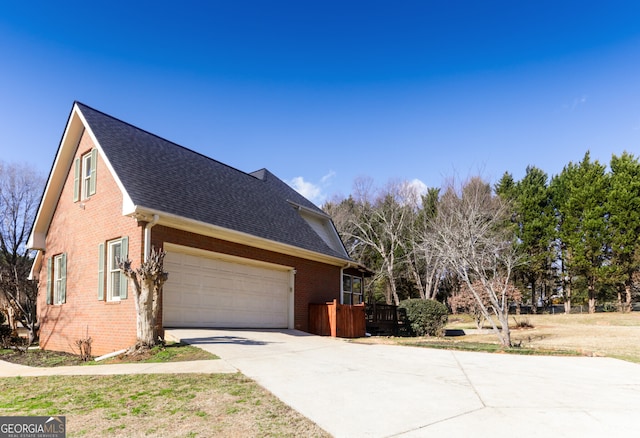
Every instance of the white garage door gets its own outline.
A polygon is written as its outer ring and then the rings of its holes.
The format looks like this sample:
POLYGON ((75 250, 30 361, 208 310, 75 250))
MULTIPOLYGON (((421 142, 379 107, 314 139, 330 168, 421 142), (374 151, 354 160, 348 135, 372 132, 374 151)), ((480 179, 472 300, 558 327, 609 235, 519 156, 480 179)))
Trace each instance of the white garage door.
POLYGON ((250 328, 288 328, 290 274, 290 268, 274 269, 270 267, 260 266, 204 256, 172 251, 167 250, 163 267, 170 274, 163 290, 163 326, 250 328))

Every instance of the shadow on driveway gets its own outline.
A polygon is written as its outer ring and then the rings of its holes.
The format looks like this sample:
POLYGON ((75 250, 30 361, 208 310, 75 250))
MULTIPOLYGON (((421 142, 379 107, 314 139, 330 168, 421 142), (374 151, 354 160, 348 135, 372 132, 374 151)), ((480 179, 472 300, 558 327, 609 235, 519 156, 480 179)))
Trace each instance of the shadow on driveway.
POLYGON ((254 340, 246 338, 234 336, 214 336, 210 337, 190 338, 183 338, 182 342, 193 345, 214 344, 227 344, 250 345, 266 345, 269 343, 262 341, 254 340))

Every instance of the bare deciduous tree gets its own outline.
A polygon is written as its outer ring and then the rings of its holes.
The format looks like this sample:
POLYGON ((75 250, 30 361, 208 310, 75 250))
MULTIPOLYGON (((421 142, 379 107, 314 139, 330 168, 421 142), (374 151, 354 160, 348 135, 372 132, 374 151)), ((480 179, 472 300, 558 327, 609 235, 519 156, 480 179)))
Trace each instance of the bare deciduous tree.
POLYGON ((435 299, 438 292, 441 280, 444 274, 443 264, 438 251, 429 243, 429 236, 432 232, 431 227, 433 219, 437 213, 439 189, 428 189, 427 194, 422 196, 422 207, 416 209, 405 239, 407 263, 408 267, 422 299, 435 299))
POLYGON ((28 335, 28 345, 32 344, 38 337, 39 323, 37 317, 37 310, 36 306, 38 290, 36 282, 28 279, 28 272, 21 271, 16 267, 11 267, 3 266, 0 270, 0 286, 10 310, 11 316, 17 319, 27 331, 28 335))
POLYGON ((476 177, 471 179, 457 191, 454 183, 450 183, 441 198, 437 215, 433 218, 429 242, 439 253, 448 268, 452 270, 473 294, 484 318, 491 323, 494 332, 500 340, 503 346, 511 346, 510 330, 508 324, 508 296, 512 271, 518 259, 513 247, 512 239, 505 225, 509 211, 506 204, 499 198, 493 195, 488 184, 476 177), (480 283, 488 298, 489 306, 476 288, 472 287, 475 281, 480 283))
POLYGON ((44 178, 30 166, 13 164, 7 165, 0 162, 0 293, 2 297, 2 302, 11 307, 11 316, 16 318, 29 332, 29 344, 36 339, 39 326, 37 319, 36 305, 37 297, 37 282, 28 279, 29 273, 33 259, 26 247, 26 243, 30 229, 33 223, 44 184, 44 178))
POLYGON ((435 299, 443 272, 442 265, 437 252, 425 241, 425 236, 430 233, 428 218, 433 215, 437 206, 439 189, 432 189, 419 201, 421 197, 415 185, 409 182, 391 182, 383 189, 375 190, 371 179, 361 178, 354 183, 354 194, 346 199, 335 199, 322 206, 332 218, 351 257, 376 270, 374 281, 381 279, 387 286, 385 299, 390 304, 399 299, 398 284, 407 279, 404 284, 414 288, 422 299, 435 299))
POLYGON ((163 263, 166 252, 153 249, 147 258, 136 271, 131 268, 131 260, 121 261, 119 266, 130 280, 134 287, 134 294, 137 316, 137 344, 131 348, 130 352, 151 347, 158 344, 159 338, 158 313, 160 296, 162 288, 168 277, 168 273, 164 271, 163 263))
POLYGON ((377 253, 381 260, 380 273, 387 280, 389 287, 388 303, 400 304, 397 290, 397 278, 396 274, 398 259, 398 254, 404 244, 403 238, 410 216, 411 209, 416 206, 415 191, 411 190, 407 183, 390 183, 371 202, 371 184, 356 181, 356 193, 358 197, 354 205, 357 210, 352 222, 347 229, 347 238, 352 239, 360 245, 365 246, 377 253))
MULTIPOLYGON (((488 294, 480 281, 475 281, 472 285, 472 289, 465 285, 455 294, 451 295, 448 299, 449 306, 454 314, 461 312, 469 314, 473 316, 477 329, 481 328, 484 317, 482 310, 475 297, 479 296, 481 297, 485 308, 491 308, 492 304, 488 294)), ((522 299, 520 291, 513 285, 507 286, 506 296, 510 303, 519 303, 522 299)), ((500 278, 495 278, 491 281, 498 284, 494 287, 497 289, 504 283, 504 279, 500 278)))

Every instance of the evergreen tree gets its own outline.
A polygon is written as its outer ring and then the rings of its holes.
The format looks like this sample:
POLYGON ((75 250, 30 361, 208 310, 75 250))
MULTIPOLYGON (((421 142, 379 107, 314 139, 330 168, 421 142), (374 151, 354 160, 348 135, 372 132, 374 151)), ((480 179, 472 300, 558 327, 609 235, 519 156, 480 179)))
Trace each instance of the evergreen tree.
POLYGON ((523 258, 524 263, 518 267, 518 271, 530 288, 532 309, 535 314, 537 308, 537 293, 538 285, 544 286, 548 293, 548 276, 553 258, 550 248, 553 235, 555 222, 547 183, 548 179, 546 173, 535 167, 529 166, 523 179, 517 183, 515 191, 516 192, 515 207, 516 213, 518 246, 523 258))
POLYGON ((631 303, 631 291, 633 280, 633 274, 640 269, 640 253, 639 249, 640 237, 640 164, 634 156, 625 152, 619 157, 613 156, 610 163, 611 172, 610 181, 610 188, 607 198, 608 223, 611 237, 612 277, 618 288, 618 297, 619 305, 622 309, 629 310, 631 303), (625 303, 623 306, 621 296, 623 292, 625 297, 625 303))
POLYGON ((565 298, 570 303, 571 283, 576 277, 580 277, 585 281, 588 292, 589 312, 594 313, 598 288, 604 283, 608 269, 607 257, 609 241, 605 207, 609 181, 604 166, 597 161, 591 162, 589 151, 579 164, 569 163, 552 182, 553 201, 558 220, 557 235, 561 243, 563 268, 569 283, 564 285, 568 294, 565 298))
POLYGON ((495 193, 499 196, 504 200, 508 201, 512 201, 516 199, 517 193, 517 186, 515 181, 511 173, 505 172, 494 188, 495 193))

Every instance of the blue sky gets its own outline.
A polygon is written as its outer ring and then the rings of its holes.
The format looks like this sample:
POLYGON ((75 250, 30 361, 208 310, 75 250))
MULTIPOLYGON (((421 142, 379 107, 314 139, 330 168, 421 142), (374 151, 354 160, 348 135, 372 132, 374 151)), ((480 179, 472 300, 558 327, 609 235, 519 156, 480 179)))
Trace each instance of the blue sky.
POLYGON ((559 173, 569 161, 579 161, 587 150, 604 164, 625 150, 638 155, 640 140, 640 2, 482 1, 201 1, 26 2, 0 2, 0 159, 6 162, 25 162, 48 174, 74 99, 249 173, 264 167, 304 191, 318 205, 335 195, 348 195, 356 178, 366 175, 382 186, 390 180, 417 180, 436 188, 449 176, 465 177, 478 174, 495 183, 506 170, 520 180, 528 164, 538 166, 550 175, 559 173))

